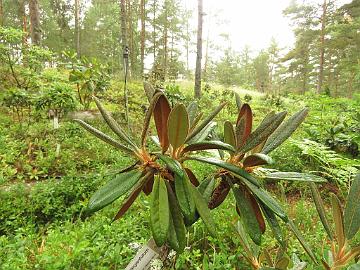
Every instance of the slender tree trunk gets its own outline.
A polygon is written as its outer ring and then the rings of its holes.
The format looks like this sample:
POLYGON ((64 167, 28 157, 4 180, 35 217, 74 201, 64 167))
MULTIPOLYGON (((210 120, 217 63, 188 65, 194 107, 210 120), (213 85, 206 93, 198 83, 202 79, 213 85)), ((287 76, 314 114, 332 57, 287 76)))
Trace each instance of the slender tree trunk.
POLYGON ((154 60, 153 66, 155 66, 156 56, 156 0, 154 0, 153 3, 153 21, 152 19, 153 27, 153 31, 152 35, 153 39, 153 62, 154 60))
POLYGON ((196 62, 195 79, 194 94, 195 98, 200 98, 201 96, 201 69, 202 49, 202 34, 203 14, 203 0, 198 0, 198 19, 197 40, 197 53, 196 62))
POLYGON ((0 0, 0 26, 3 26, 4 22, 4 18, 3 7, 3 0, 0 0))
POLYGON ((40 20, 40 16, 39 5, 38 0, 30 0, 29 2, 30 22, 30 26, 31 38, 32 44, 39 46, 41 42, 41 33, 40 20))
POLYGON ((80 0, 75 0, 75 46, 78 58, 81 54, 80 47, 80 0))
POLYGON ((128 41, 129 50, 130 54, 129 53, 130 61, 130 67, 128 73, 129 77, 130 77, 134 74, 136 74, 136 64, 135 53, 134 28, 132 24, 132 10, 135 6, 135 4, 132 5, 130 0, 126 0, 127 11, 126 15, 127 27, 127 31, 129 40, 128 41))
POLYGON ((165 0, 164 6, 165 12, 164 30, 163 43, 164 58, 163 67, 163 75, 164 81, 166 81, 167 75, 168 56, 168 17, 168 8, 167 1, 169 0, 165 0))
POLYGON ((324 0, 322 7, 322 11, 323 11, 321 18, 321 23, 320 42, 320 56, 319 69, 318 80, 317 89, 317 93, 320 94, 322 90, 324 68, 324 64, 325 44, 325 34, 326 22, 327 4, 327 0, 324 0))
POLYGON ((21 26, 24 33, 23 32, 22 43, 23 45, 27 45, 27 19, 25 9, 25 0, 18 0, 18 14, 19 18, 22 22, 22 24, 21 26))
POLYGON ((129 69, 128 60, 129 52, 128 47, 126 21, 126 5, 125 0, 121 0, 120 3, 120 8, 121 24, 121 28, 123 56, 124 72, 124 97, 125 113, 125 117, 128 127, 129 131, 130 129, 128 111, 128 96, 127 85, 128 67, 129 69))
POLYGON ((208 81, 208 64, 209 56, 208 58, 209 44, 210 28, 208 28, 207 36, 206 41, 205 57, 204 66, 203 75, 205 83, 206 82, 208 81))
POLYGON ((144 71, 144 65, 145 47, 145 9, 145 0, 140 0, 140 7, 141 25, 141 32, 140 36, 141 40, 141 46, 140 50, 141 58, 141 74, 143 77, 144 71))

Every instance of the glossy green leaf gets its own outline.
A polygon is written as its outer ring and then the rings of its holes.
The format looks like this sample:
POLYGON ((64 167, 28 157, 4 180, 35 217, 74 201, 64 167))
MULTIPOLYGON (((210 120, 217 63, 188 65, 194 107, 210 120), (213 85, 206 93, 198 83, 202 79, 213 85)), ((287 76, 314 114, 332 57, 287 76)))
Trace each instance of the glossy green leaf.
POLYGON ((295 225, 291 220, 288 220, 287 224, 298 240, 299 242, 302 246, 306 252, 313 261, 316 265, 317 264, 317 260, 314 254, 308 244, 304 238, 301 233, 295 225))
POLYGON ((108 205, 127 192, 138 182, 141 177, 142 172, 138 170, 134 170, 128 172, 122 173, 118 175, 103 186, 97 191, 93 195, 90 199, 87 207, 87 211, 92 212, 98 211, 108 205))
POLYGON ((260 203, 260 205, 263 211, 265 217, 268 222, 273 233, 276 239, 282 247, 286 247, 285 246, 284 236, 279 223, 275 215, 267 206, 262 203, 260 203))
POLYGON ((170 218, 169 231, 168 240, 170 245, 173 249, 179 253, 181 253, 184 249, 186 245, 186 230, 182 214, 180 209, 175 195, 169 183, 167 182, 166 181, 167 186, 169 202, 170 212, 170 218))
POLYGON ((151 202, 150 205, 150 223, 153 237, 157 246, 160 247, 164 244, 167 239, 169 228, 169 223, 170 219, 168 194, 165 182, 166 181, 159 176, 155 176, 154 180, 154 184, 151 202))
POLYGON ((231 122, 227 120, 224 123, 224 142, 231 145, 235 148, 236 148, 236 142, 235 131, 233 126, 231 122))
POLYGON ((213 219, 209 208, 205 200, 198 190, 193 186, 189 185, 190 190, 192 194, 196 206, 196 210, 197 210, 205 225, 207 229, 212 236, 216 237, 217 234, 216 229, 216 225, 213 219))
POLYGON ((273 164, 273 160, 268 156, 264 154, 259 153, 255 153, 246 157, 243 162, 243 166, 246 167, 251 167, 258 166, 262 165, 273 164))
POLYGON ((253 131, 247 139, 245 145, 242 146, 239 150, 240 152, 245 153, 250 150, 254 148, 260 144, 270 136, 282 122, 286 116, 286 112, 281 112, 270 117, 263 121, 254 132, 253 131))
POLYGON ((113 132, 121 139, 128 143, 130 145, 131 145, 135 150, 139 148, 136 145, 130 138, 122 129, 118 124, 112 117, 105 109, 100 102, 96 97, 93 97, 94 100, 98 108, 104 119, 113 132))
POLYGON ((314 182, 319 182, 317 183, 323 182, 327 182, 327 180, 321 177, 314 175, 305 173, 291 172, 275 172, 267 174, 265 178, 269 180, 282 180, 295 181, 314 182))
POLYGON ((167 127, 168 125, 168 131, 169 141, 173 148, 176 149, 184 144, 189 130, 189 121, 187 112, 185 106, 182 104, 177 104, 171 111, 169 115, 168 122, 167 127))
POLYGON ((169 116, 171 109, 170 105, 165 95, 161 95, 158 99, 155 105, 153 114, 159 140, 162 150, 162 152, 166 152, 169 146, 169 142, 167 125, 169 116))
POLYGON ((227 103, 222 103, 207 117, 195 128, 194 128, 192 132, 187 136, 186 141, 187 142, 189 141, 194 137, 203 129, 209 124, 212 120, 222 109, 227 103))
POLYGON ((170 170, 174 173, 183 178, 185 177, 185 173, 183 169, 182 168, 181 164, 176 160, 169 157, 165 155, 160 154, 156 154, 156 156, 166 164, 169 170, 170 170))
POLYGON ((176 174, 175 175, 175 191, 181 211, 188 220, 192 220, 194 218, 195 214, 195 203, 191 193, 191 191, 189 187, 192 186, 188 179, 185 175, 182 177, 176 174))
POLYGON ((83 121, 79 119, 75 119, 74 121, 78 122, 81 126, 98 138, 107 143, 119 149, 128 153, 134 154, 134 150, 133 150, 126 146, 118 142, 109 136, 107 135, 95 128, 83 121))
POLYGON ((149 82, 145 81, 143 83, 144 90, 149 102, 151 102, 152 99, 155 92, 155 89, 154 88, 149 82))
POLYGON ((242 102, 239 94, 235 92, 236 103, 238 110, 239 111, 240 111, 242 106, 242 102))
POLYGON ((188 105, 187 110, 189 118, 189 123, 191 127, 193 125, 196 118, 198 114, 198 106, 197 102, 192 102, 188 105))
POLYGON ((338 198, 335 194, 332 193, 331 196, 331 200, 333 216, 335 227, 335 233, 340 250, 344 245, 345 243, 345 237, 343 219, 343 215, 340 202, 338 198))
POLYGON ((253 184, 257 186, 259 186, 258 180, 250 174, 243 169, 230 163, 220 160, 214 158, 196 157, 188 157, 189 160, 195 160, 201 162, 206 163, 220 167, 229 171, 237 176, 243 177, 245 178, 253 184))
POLYGON ((232 189, 238 208, 239 208, 241 220, 244 225, 245 229, 248 233, 250 237, 257 245, 261 245, 262 230, 259 223, 257 218, 256 217, 258 213, 255 212, 249 199, 249 194, 246 193, 245 190, 242 190, 237 187, 232 187, 232 189))
POLYGON ((265 205, 273 212, 278 216, 284 221, 288 221, 288 218, 286 214, 282 208, 279 204, 267 191, 262 188, 255 185, 243 177, 241 177, 242 180, 249 189, 257 198, 260 201, 265 205))
POLYGON ((206 126, 193 137, 192 139, 188 140, 187 141, 188 144, 190 144, 198 142, 204 141, 208 138, 212 131, 216 126, 217 124, 215 122, 211 122, 206 126))
POLYGON ((331 240, 333 239, 333 235, 330 228, 328 220, 326 216, 326 212, 323 201, 319 192, 315 184, 314 183, 310 183, 311 190, 313 199, 318 213, 323 226, 327 234, 331 240))
POLYGON ((201 142, 198 142, 187 145, 183 150, 183 152, 196 151, 202 150, 217 149, 228 150, 226 151, 234 152, 235 150, 232 146, 226 143, 224 143, 220 141, 205 141, 201 142))
POLYGON ((308 108, 304 108, 293 115, 286 121, 279 126, 275 131, 268 139, 262 150, 262 153, 267 154, 274 150, 275 149, 283 143, 286 139, 290 137, 292 133, 296 130, 306 117, 308 113, 308 108))
POLYGON ((209 200, 210 202, 210 198, 213 191, 215 187, 216 182, 214 178, 213 177, 209 177, 205 179, 204 179, 197 188, 200 193, 208 204, 209 200))
POLYGON ((358 173, 356 177, 353 179, 348 196, 347 197, 347 201, 344 213, 344 220, 345 234, 347 239, 352 239, 356 234, 359 230, 360 226, 360 173, 358 173))

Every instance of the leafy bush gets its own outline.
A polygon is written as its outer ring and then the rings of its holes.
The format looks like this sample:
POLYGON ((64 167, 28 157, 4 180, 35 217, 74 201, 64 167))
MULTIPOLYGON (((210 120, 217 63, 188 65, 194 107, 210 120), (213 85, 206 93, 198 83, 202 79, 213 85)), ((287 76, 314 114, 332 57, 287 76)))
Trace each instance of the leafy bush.
POLYGON ((2 101, 3 105, 7 107, 12 110, 14 116, 16 115, 18 121, 21 122, 24 118, 26 112, 28 116, 30 116, 31 110, 34 103, 34 97, 27 91, 22 89, 16 88, 10 88, 5 94, 2 101))
POLYGON ((59 117, 59 118, 63 116, 63 114, 69 111, 74 109, 76 106, 75 98, 74 96, 72 87, 70 85, 62 83, 53 83, 50 87, 46 89, 38 96, 36 101, 35 106, 38 111, 45 110, 52 110, 55 116, 59 117))

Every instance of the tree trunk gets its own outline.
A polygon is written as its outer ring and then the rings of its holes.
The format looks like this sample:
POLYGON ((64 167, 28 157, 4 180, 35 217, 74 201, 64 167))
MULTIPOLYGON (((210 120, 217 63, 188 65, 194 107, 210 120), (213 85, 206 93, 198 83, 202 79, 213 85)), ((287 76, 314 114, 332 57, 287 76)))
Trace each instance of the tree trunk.
POLYGON ((4 1, 0 0, 0 26, 3 26, 4 22, 4 18, 3 7, 3 2, 4 1))
POLYGON ((81 54, 80 47, 80 24, 79 26, 80 20, 80 0, 75 0, 75 46, 78 58, 81 54))
POLYGON ((203 14, 203 0, 198 0, 198 19, 197 40, 197 53, 196 62, 195 79, 194 94, 195 98, 200 98, 201 96, 201 69, 202 49, 202 34, 203 14))
POLYGON ((153 16, 152 20, 153 26, 153 31, 152 35, 153 39, 153 66, 155 66, 156 62, 155 64, 156 58, 156 0, 154 0, 153 3, 153 16))
POLYGON ((27 22, 25 8, 25 1, 23 0, 18 0, 18 12, 19 20, 22 22, 21 27, 24 33, 23 32, 22 43, 23 45, 27 45, 27 22))
POLYGON ((168 55, 168 27, 168 8, 167 1, 169 0, 165 0, 164 6, 165 12, 164 30, 163 43, 164 58, 163 67, 163 76, 165 82, 167 77, 168 55))
POLYGON ((30 22, 30 26, 31 38, 32 44, 39 46, 41 42, 41 35, 40 20, 40 16, 39 5, 38 0, 30 0, 29 2, 30 22))
POLYGON ((140 0, 140 7, 141 25, 141 32, 140 36, 141 40, 141 46, 140 50, 141 58, 141 74, 143 77, 144 71, 144 64, 145 46, 145 0, 140 0))
POLYGON ((122 38, 121 36, 122 42, 123 55, 124 73, 124 98, 125 112, 125 116, 128 127, 129 131, 130 129, 128 111, 128 95, 127 86, 128 66, 129 68, 128 61, 129 52, 128 48, 127 39, 126 17, 126 5, 125 0, 121 0, 120 2, 120 6, 121 26, 121 32, 122 38))
POLYGON ((324 62, 325 46, 324 48, 325 42, 325 34, 326 22, 327 4, 327 0, 324 0, 322 7, 322 11, 323 11, 321 18, 321 23, 320 42, 320 56, 319 69, 318 80, 317 89, 317 93, 320 94, 322 90, 324 67, 324 62))
POLYGON ((128 73, 129 77, 130 77, 134 74, 136 74, 136 64, 135 49, 134 32, 134 28, 132 22, 132 8, 136 7, 135 6, 135 3, 132 5, 130 0, 127 0, 126 7, 127 5, 127 11, 126 15, 127 27, 128 38, 129 38, 128 42, 130 62, 130 65, 128 73))

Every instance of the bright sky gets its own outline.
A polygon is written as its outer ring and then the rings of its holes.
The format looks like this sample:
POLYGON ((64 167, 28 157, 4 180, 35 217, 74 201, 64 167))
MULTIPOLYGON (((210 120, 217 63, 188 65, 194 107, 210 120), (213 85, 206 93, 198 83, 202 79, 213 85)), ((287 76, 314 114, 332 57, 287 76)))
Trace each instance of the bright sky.
MULTIPOLYGON (((204 41, 207 37, 207 28, 210 23, 210 40, 217 40, 221 41, 220 33, 228 33, 230 37, 232 48, 239 52, 245 45, 249 45, 253 50, 258 51, 269 46, 272 36, 277 41, 280 47, 291 47, 294 41, 294 37, 288 19, 283 16, 282 12, 289 4, 291 0, 203 0, 204 10, 208 15, 204 17, 204 30, 203 35, 204 41), (212 15, 218 11, 220 11, 217 16, 219 18, 228 22, 219 26, 216 23, 217 19, 212 15)), ((193 10, 194 19, 196 20, 197 16, 197 0, 183 0, 188 8, 193 10)), ((324 0, 298 0, 298 2, 317 3, 321 4, 324 0)), ((349 0, 337 0, 338 5, 351 1, 349 0)))

